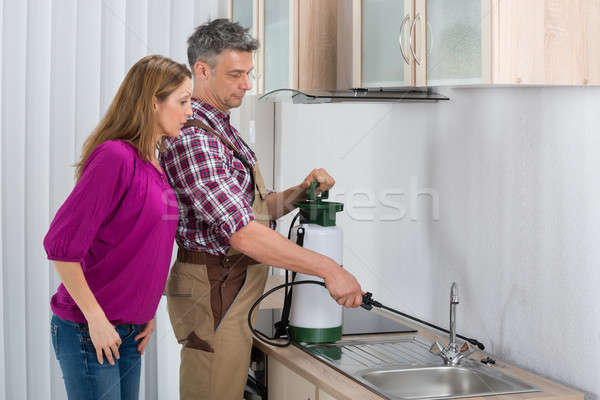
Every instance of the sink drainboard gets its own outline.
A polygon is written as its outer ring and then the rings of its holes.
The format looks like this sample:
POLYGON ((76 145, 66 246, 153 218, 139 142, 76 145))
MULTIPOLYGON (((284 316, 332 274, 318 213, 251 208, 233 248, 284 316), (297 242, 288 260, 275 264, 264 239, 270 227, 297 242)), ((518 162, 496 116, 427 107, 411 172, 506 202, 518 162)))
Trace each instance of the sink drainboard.
POLYGON ((444 399, 540 391, 538 389, 498 370, 470 359, 463 360, 460 366, 454 367, 445 366, 441 358, 429 352, 430 343, 422 338, 414 336, 401 338, 344 340, 331 344, 296 344, 298 347, 385 398, 392 400, 419 399, 444 399))

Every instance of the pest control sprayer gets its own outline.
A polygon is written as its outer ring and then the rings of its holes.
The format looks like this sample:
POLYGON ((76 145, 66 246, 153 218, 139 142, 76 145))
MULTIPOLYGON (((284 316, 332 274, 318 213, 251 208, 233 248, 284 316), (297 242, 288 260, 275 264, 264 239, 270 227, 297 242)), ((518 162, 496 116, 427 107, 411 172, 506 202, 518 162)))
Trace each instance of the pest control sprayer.
MULTIPOLYGON (((311 343, 334 342, 342 338, 342 307, 330 295, 325 287, 318 285, 301 285, 294 288, 294 294, 291 300, 290 316, 288 332, 293 341, 311 343)), ((307 191, 307 200, 295 203, 299 209, 300 225, 292 229, 291 239, 303 247, 332 258, 337 264, 342 265, 343 243, 343 232, 336 224, 336 214, 344 209, 342 203, 322 201, 328 198, 328 191, 322 192, 320 196, 316 195, 317 182, 313 182, 307 191)), ((293 282, 317 280, 314 276, 297 273, 293 282)))
MULTIPOLYGON (((342 338, 343 314, 342 308, 330 295, 322 279, 309 275, 293 272, 290 283, 286 270, 286 283, 277 286, 264 293, 253 305, 248 314, 248 324, 255 337, 261 341, 272 346, 283 347, 290 345, 292 341, 308 343, 332 343, 342 338), (285 288, 285 294, 281 320, 275 324, 275 334, 273 339, 252 327, 251 315, 263 299, 274 292, 285 288), (272 341, 285 338, 285 341, 272 341)), ((328 190, 317 196, 316 189, 319 183, 314 181, 307 190, 307 200, 294 203, 300 210, 292 221, 288 234, 288 238, 303 247, 327 256, 342 266, 343 242, 343 232, 336 224, 336 213, 343 211, 343 203, 323 201, 328 198, 328 190), (301 224, 293 226, 299 216, 301 224)), ((361 307, 368 310, 377 307, 449 334, 448 330, 388 307, 373 299, 371 293, 365 293, 361 307)), ((483 350, 485 346, 474 339, 456 335, 483 350)))

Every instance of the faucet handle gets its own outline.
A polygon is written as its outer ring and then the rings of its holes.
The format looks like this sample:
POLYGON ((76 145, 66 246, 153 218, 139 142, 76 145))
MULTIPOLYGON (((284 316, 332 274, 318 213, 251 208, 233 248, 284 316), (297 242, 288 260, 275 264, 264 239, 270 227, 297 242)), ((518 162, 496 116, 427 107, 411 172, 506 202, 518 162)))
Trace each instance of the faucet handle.
POLYGON ((460 358, 466 357, 478 350, 477 349, 477 347, 467 342, 464 342, 462 346, 461 346, 459 350, 459 354, 463 357, 460 358))
POLYGON ((431 353, 438 356, 442 354, 444 350, 443 346, 437 341, 436 342, 432 344, 429 350, 431 353))

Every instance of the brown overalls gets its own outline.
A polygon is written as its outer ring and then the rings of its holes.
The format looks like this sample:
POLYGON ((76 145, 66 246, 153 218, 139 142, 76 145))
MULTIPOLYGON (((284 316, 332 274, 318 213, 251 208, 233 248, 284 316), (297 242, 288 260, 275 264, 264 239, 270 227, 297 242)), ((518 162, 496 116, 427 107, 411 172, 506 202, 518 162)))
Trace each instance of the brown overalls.
MULTIPOLYGON (((225 400, 242 400, 249 367, 252 335, 247 324, 247 317, 250 307, 263 293, 269 268, 231 248, 226 256, 217 256, 202 252, 194 252, 180 248, 167 282, 165 291, 170 319, 178 342, 182 344, 180 372, 180 396, 181 400, 202 399, 225 400)), ((267 191, 257 163, 252 169, 254 192, 253 210, 256 222, 269 226, 269 215, 266 202, 267 191)), ((240 160, 244 160, 230 142, 212 129, 193 119, 188 124, 197 126, 217 136, 240 160)))

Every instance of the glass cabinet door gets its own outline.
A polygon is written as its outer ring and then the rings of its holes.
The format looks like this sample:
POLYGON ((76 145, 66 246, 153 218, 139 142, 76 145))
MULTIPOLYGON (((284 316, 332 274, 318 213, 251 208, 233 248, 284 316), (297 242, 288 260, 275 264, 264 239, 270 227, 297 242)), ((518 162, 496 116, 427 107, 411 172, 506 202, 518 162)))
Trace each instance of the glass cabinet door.
POLYGON ((290 0, 264 0, 264 17, 265 31, 263 43, 264 49, 264 92, 267 93, 273 90, 290 87, 290 0))
POLYGON ((412 69, 413 61, 411 57, 409 46, 409 31, 411 23, 412 1, 396 0, 362 0, 362 87, 396 87, 412 85, 412 69))
POLYGON ((232 21, 237 22, 241 25, 246 28, 250 28, 250 31, 253 35, 255 31, 254 22, 254 18, 253 14, 254 8, 254 0, 232 0, 232 15, 231 17, 232 21))
MULTIPOLYGON (((256 9, 255 4, 256 0, 231 0, 231 19, 233 22, 237 22, 245 28, 249 28, 249 32, 253 37, 257 38, 257 30, 255 24, 255 18, 254 13, 256 9)), ((252 75, 252 88, 249 93, 253 94, 257 93, 257 77, 256 70, 257 66, 256 51, 253 56, 254 67, 255 69, 252 75)))
POLYGON ((482 36, 489 22, 489 10, 483 5, 486 0, 464 0, 458 1, 436 0, 426 0, 427 30, 427 85, 457 84, 468 84, 485 83, 485 59, 484 54, 486 45, 482 36))

